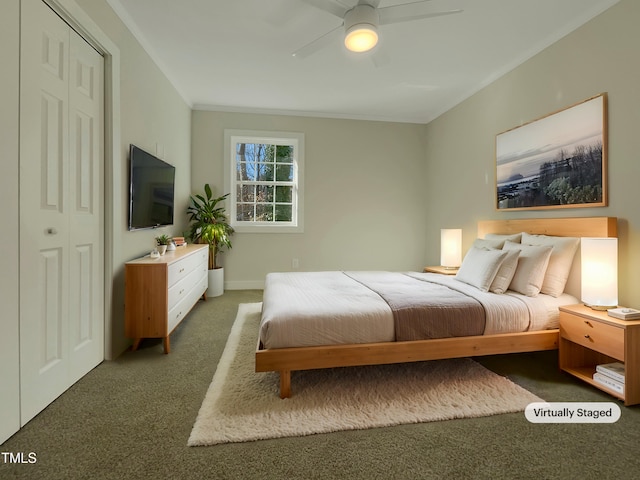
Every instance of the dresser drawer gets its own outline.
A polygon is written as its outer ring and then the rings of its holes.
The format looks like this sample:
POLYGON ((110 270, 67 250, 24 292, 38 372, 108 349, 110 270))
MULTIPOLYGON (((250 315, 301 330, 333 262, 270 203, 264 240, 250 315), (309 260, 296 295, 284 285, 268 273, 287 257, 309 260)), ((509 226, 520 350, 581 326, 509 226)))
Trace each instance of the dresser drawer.
POLYGON ((187 272, 187 275, 168 289, 168 309, 171 310, 201 279, 201 278, 207 274, 207 265, 203 264, 197 266, 191 271, 187 272))
POLYGON ((171 287, 184 278, 192 271, 200 265, 204 265, 205 270, 207 267, 208 253, 208 249, 202 249, 190 255, 168 265, 168 286, 171 287))
POLYGON ((624 361, 624 329, 619 327, 571 315, 564 312, 560 312, 560 336, 570 341, 590 349, 624 361))
POLYGON ((174 329, 186 315, 207 289, 207 275, 196 278, 196 282, 190 290, 186 292, 176 305, 169 309, 168 313, 167 334, 171 333, 174 329))

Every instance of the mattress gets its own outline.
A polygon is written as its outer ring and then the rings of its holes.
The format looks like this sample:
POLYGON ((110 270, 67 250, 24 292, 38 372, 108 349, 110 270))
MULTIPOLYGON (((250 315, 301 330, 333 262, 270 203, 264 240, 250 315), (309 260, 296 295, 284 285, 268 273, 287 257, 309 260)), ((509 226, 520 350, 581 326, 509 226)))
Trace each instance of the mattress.
MULTIPOLYGON (((408 272, 332 272, 297 272, 268 274, 266 278, 259 335, 262 348, 282 348, 345 344, 388 342, 417 338, 413 337, 401 338, 406 332, 398 332, 398 311, 417 312, 414 319, 418 324, 431 315, 413 307, 429 308, 431 299, 435 299, 430 306, 443 310, 441 299, 444 292, 460 296, 468 306, 478 305, 482 312, 482 327, 477 320, 463 327, 443 330, 433 337, 431 328, 417 328, 427 338, 519 332, 558 328, 558 306, 579 302, 567 293, 556 298, 545 295, 529 297, 509 291, 504 294, 483 292, 452 277, 430 273, 408 272), (475 333, 461 333, 475 330, 475 333)), ((454 317, 464 320, 466 316, 458 312, 454 317)), ((450 314, 445 323, 452 321, 450 314)), ((411 321, 411 315, 403 316, 411 321)), ((413 336, 416 329, 410 328, 413 336)))

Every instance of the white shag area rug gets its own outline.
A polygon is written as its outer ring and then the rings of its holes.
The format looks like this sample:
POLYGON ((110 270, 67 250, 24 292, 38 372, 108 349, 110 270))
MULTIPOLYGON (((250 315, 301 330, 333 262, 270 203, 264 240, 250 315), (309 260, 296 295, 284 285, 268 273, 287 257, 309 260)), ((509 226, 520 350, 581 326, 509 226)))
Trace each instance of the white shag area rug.
POLYGON ((484 416, 523 411, 529 403, 544 401, 507 379, 490 371, 471 359, 457 359, 389 365, 340 368, 292 372, 292 396, 286 400, 279 397, 279 376, 276 372, 256 373, 254 367, 261 303, 241 304, 225 348, 188 440, 188 446, 199 446, 296 436, 415 423, 484 416))

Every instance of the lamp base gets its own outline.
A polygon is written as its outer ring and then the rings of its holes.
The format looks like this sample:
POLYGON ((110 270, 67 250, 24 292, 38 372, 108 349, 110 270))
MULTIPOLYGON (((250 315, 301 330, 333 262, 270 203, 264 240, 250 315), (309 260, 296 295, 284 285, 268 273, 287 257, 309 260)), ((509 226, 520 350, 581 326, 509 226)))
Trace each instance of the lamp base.
POLYGON ((587 307, 591 308, 592 310, 599 311, 606 311, 617 307, 617 305, 604 306, 598 305, 590 305, 585 303, 584 305, 587 307))

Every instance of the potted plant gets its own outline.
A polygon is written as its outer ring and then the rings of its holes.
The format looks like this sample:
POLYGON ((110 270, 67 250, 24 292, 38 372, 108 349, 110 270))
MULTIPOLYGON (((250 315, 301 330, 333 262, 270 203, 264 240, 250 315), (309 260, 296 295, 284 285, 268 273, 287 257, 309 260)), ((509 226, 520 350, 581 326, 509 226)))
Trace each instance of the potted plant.
POLYGON ((166 252, 168 245, 171 243, 171 239, 168 235, 165 234, 158 236, 155 238, 157 246, 158 251, 160 255, 164 255, 166 252))
POLYGON ((219 296, 224 292, 224 269, 217 264, 217 256, 223 248, 232 248, 230 237, 234 232, 233 228, 229 225, 225 208, 217 205, 226 199, 229 194, 214 198, 210 184, 204 184, 205 196, 198 194, 190 197, 190 204, 187 210, 191 224, 189 234, 192 241, 209 244, 209 286, 207 292, 207 296, 219 296))

